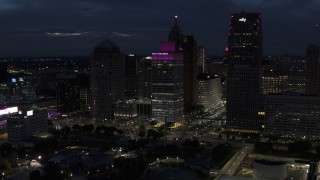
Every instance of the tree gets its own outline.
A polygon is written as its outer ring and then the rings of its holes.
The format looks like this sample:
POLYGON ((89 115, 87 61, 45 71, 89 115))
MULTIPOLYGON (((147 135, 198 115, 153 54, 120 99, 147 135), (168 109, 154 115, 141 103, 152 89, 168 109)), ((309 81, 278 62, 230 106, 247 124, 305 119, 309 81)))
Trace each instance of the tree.
POLYGON ((94 125, 92 124, 88 124, 90 125, 85 125, 83 126, 83 130, 87 133, 91 133, 94 129, 94 125))
POLYGON ((74 124, 72 127, 72 129, 76 131, 80 129, 80 125, 78 124, 74 124))
POLYGON ((151 126, 155 126, 157 123, 157 121, 151 121, 150 124, 151 126))
POLYGON ((318 155, 320 155, 320 146, 316 146, 315 149, 318 155))
POLYGON ((123 134, 123 130, 119 129, 118 128, 117 133, 118 135, 122 135, 123 134))
POLYGON ((40 180, 40 170, 33 170, 35 171, 31 171, 29 174, 29 179, 32 180, 40 180))
POLYGON ((160 133, 152 129, 148 129, 147 133, 147 137, 152 137, 154 141, 155 140, 156 140, 162 137, 163 135, 160 133))
POLYGON ((213 148, 212 153, 212 159, 216 164, 220 164, 227 159, 227 157, 231 154, 232 150, 232 148, 230 144, 226 143, 222 144, 219 144, 215 147, 213 148))
POLYGON ((0 170, 3 171, 7 170, 11 168, 11 166, 10 162, 6 159, 0 156, 0 170))
POLYGON ((273 150, 273 145, 271 143, 263 142, 256 142, 254 146, 255 150, 258 151, 262 152, 271 151, 273 150))
POLYGON ((307 151, 311 149, 312 145, 313 144, 309 141, 297 141, 288 145, 288 150, 296 153, 302 153, 307 151))
POLYGON ((141 138, 145 137, 145 132, 141 131, 142 132, 138 132, 138 136, 141 138))

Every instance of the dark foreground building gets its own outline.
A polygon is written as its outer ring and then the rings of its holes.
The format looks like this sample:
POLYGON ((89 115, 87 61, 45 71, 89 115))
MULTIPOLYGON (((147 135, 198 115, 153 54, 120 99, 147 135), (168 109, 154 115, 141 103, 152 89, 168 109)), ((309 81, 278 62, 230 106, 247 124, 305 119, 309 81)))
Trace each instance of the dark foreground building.
POLYGON ((230 129, 248 132, 256 132, 259 128, 258 114, 259 108, 259 98, 261 83, 261 72, 260 74, 262 57, 262 40, 261 17, 261 13, 248 13, 243 11, 239 13, 233 13, 230 18, 230 29, 228 39, 228 45, 229 55, 227 75, 227 124, 230 129))

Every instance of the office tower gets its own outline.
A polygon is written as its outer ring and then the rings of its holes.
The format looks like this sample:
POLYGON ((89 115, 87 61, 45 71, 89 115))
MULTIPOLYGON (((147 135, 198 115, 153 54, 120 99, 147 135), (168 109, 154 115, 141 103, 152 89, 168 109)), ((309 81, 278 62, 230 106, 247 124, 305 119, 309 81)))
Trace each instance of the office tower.
POLYGON ((159 53, 152 53, 152 118, 159 121, 178 122, 183 120, 183 53, 176 51, 176 42, 172 41, 162 42, 160 46, 161 52, 159 53))
POLYGON ((8 119, 7 123, 8 139, 9 143, 13 144, 17 144, 22 141, 29 140, 34 135, 48 132, 48 116, 47 111, 43 111, 31 109, 29 110, 19 110, 19 113, 14 114, 9 116, 8 119))
POLYGON ((320 48, 317 46, 313 45, 309 45, 306 50, 306 94, 320 95, 320 92, 320 48))
POLYGON ((201 105, 204 107, 204 111, 208 111, 213 110, 218 107, 221 103, 222 97, 222 84, 221 79, 218 74, 206 73, 202 73, 197 76, 197 101, 197 105, 201 105))
POLYGON ((289 80, 289 84, 288 91, 293 92, 297 92, 303 94, 305 94, 306 78, 305 67, 306 69, 306 61, 303 59, 296 58, 292 58, 288 76, 289 80))
POLYGON ((185 39, 183 45, 183 53, 184 61, 183 59, 184 77, 183 83, 184 89, 184 111, 186 112, 190 111, 192 107, 196 104, 196 96, 197 86, 196 88, 197 82, 197 44, 193 36, 185 36, 185 39))
POLYGON ((175 42, 175 46, 176 50, 177 51, 181 50, 182 52, 183 48, 184 37, 183 33, 178 25, 178 16, 175 16, 175 18, 174 25, 169 33, 168 37, 168 41, 173 41, 175 42))
POLYGON ((82 74, 77 74, 77 79, 79 83, 79 90, 80 94, 79 100, 80 106, 80 110, 86 111, 90 110, 91 95, 90 90, 90 74, 80 73, 82 74))
POLYGON ((138 61, 138 80, 139 94, 139 98, 140 100, 145 99, 150 99, 151 97, 151 60, 151 56, 147 56, 149 57, 144 57, 138 61))
POLYGON ((124 98, 124 88, 125 84, 124 75, 124 55, 120 52, 120 48, 112 42, 108 40, 104 40, 94 48, 91 60, 91 84, 92 100, 91 111, 94 118, 101 119, 111 119, 113 116, 113 111, 112 107, 115 102, 124 98))
POLYGON ((206 50, 203 46, 199 46, 198 48, 197 57, 197 66, 198 74, 205 73, 207 73, 206 55, 206 50))
POLYGON ((9 80, 8 79, 7 64, 6 63, 0 62, 0 83, 5 83, 9 80))
POLYGON ((75 75, 65 75, 62 77, 58 77, 57 80, 57 96, 56 94, 57 100, 57 112, 64 114, 70 113, 73 112, 80 110, 80 95, 79 82, 75 75))
POLYGON ((288 76, 288 67, 283 66, 280 60, 268 60, 263 62, 262 69, 262 81, 261 92, 262 94, 275 93, 282 93, 288 90, 289 81, 288 76))
POLYGON ((193 36, 190 35, 184 36, 183 33, 178 25, 178 18, 176 15, 174 25, 169 33, 168 37, 168 41, 172 41, 175 42, 175 46, 177 52, 182 52, 183 54, 184 60, 183 58, 184 78, 183 83, 184 89, 184 112, 186 112, 190 111, 192 107, 196 104, 196 94, 197 72, 197 43, 193 36))
POLYGON ((139 57, 136 56, 132 54, 130 54, 125 56, 125 94, 127 98, 131 98, 139 96, 138 95, 138 69, 139 57))
POLYGON ((260 73, 262 57, 262 40, 261 17, 261 13, 247 13, 243 11, 239 13, 233 13, 230 18, 230 29, 228 39, 228 52, 229 54, 227 76, 227 104, 226 108, 227 112, 227 125, 230 129, 248 132, 257 132, 260 126, 258 121, 259 101, 261 78, 261 73, 260 73))
POLYGON ((271 134, 294 136, 300 137, 303 136, 320 136, 320 123, 319 119, 320 113, 320 96, 301 95, 298 93, 289 92, 291 93, 277 94, 273 94, 265 95, 266 100, 265 105, 265 133, 271 134))
POLYGON ((123 100, 125 101, 120 101, 115 103, 114 106, 114 118, 118 120, 122 120, 127 119, 125 120, 131 119, 138 116, 137 109, 137 105, 134 100, 123 100))

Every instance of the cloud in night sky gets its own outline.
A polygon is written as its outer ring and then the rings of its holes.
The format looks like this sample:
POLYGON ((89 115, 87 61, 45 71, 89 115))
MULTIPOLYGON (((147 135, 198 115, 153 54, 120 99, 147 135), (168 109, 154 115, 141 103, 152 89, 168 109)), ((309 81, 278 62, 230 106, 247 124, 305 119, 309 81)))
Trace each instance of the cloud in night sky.
POLYGON ((230 0, 226 1, 220 0, 201 0, 197 1, 187 0, 166 0, 158 1, 142 0, 136 1, 126 0, 11 0, 0 0, 0 55, 4 56, 9 55, 86 55, 90 54, 94 46, 104 39, 109 39, 117 44, 123 52, 128 53, 148 54, 159 51, 159 41, 166 40, 173 23, 174 14, 179 16, 179 25, 186 35, 189 32, 194 35, 199 45, 205 46, 211 55, 222 55, 224 48, 227 44, 227 37, 230 13, 239 12, 242 8, 246 11, 251 12, 261 11, 264 37, 264 54, 283 54, 287 53, 303 55, 307 44, 316 42, 320 35, 320 28, 316 29, 315 25, 320 23, 320 0, 230 0))

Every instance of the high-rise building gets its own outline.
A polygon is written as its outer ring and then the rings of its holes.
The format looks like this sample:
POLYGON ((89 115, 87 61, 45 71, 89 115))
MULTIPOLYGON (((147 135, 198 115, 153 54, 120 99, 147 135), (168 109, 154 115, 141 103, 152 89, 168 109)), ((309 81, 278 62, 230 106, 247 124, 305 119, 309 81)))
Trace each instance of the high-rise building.
POLYGON ((60 113, 69 113, 80 110, 80 99, 79 82, 74 74, 70 76, 65 76, 57 79, 57 96, 56 94, 57 100, 57 111, 60 113))
POLYGON ((57 99, 57 111, 62 114, 75 112, 76 111, 83 110, 87 111, 89 110, 90 102, 90 77, 88 74, 84 74, 80 73, 82 74, 61 74, 57 76, 57 79, 56 83, 57 91, 56 95, 57 99))
POLYGON ((176 48, 175 46, 177 52, 182 52, 184 57, 183 61, 184 75, 183 79, 184 93, 184 111, 187 112, 196 104, 196 97, 197 73, 197 57, 198 59, 197 52, 198 50, 197 43, 193 36, 190 35, 184 36, 183 33, 178 25, 178 18, 176 15, 174 25, 169 33, 168 37, 168 41, 172 41, 175 42, 176 46, 176 48))
POLYGON ((125 56, 125 94, 127 98, 131 98, 139 96, 138 95, 138 71, 139 57, 132 54, 130 54, 125 56))
POLYGON ((261 72, 260 74, 262 57, 262 40, 261 13, 247 13, 243 11, 239 13, 233 13, 230 18, 230 29, 228 39, 228 50, 229 56, 228 60, 227 81, 227 104, 226 108, 227 112, 227 125, 230 129, 249 132, 257 132, 260 126, 258 114, 259 110, 259 100, 261 84, 261 72))
POLYGON ((4 83, 8 81, 8 75, 7 68, 7 64, 5 63, 0 62, 0 83, 4 83))
POLYGON ((151 97, 151 61, 151 57, 149 56, 147 57, 145 57, 139 60, 138 71, 138 79, 139 95, 139 99, 150 99, 151 97))
POLYGON ((183 120, 183 57, 183 53, 176 51, 176 42, 173 41, 161 42, 161 53, 152 53, 152 118, 159 121, 178 122, 183 120))
POLYGON ((178 16, 175 16, 175 18, 174 25, 169 33, 168 37, 168 41, 172 41, 176 43, 175 44, 176 51, 183 50, 183 47, 184 37, 183 33, 178 25, 178 16))
POLYGON ((197 57, 197 66, 198 74, 205 73, 207 73, 208 69, 207 71, 206 55, 206 50, 203 46, 199 46, 198 48, 197 57))
POLYGON ((79 97, 80 103, 80 110, 86 111, 90 110, 91 101, 90 84, 90 74, 84 73, 79 73, 81 74, 77 74, 77 79, 79 83, 80 99, 79 97))
POLYGON ((91 83, 92 101, 91 110, 93 117, 100 119, 111 119, 113 116, 113 105, 115 102, 124 98, 124 89, 125 84, 124 71, 124 55, 120 52, 120 48, 112 42, 108 40, 104 40, 94 48, 91 60, 91 83))
POLYGON ((320 95, 320 48, 317 46, 313 45, 309 45, 306 50, 306 94, 320 95))
POLYGON ((185 36, 185 39, 183 45, 183 55, 184 59, 183 63, 184 73, 184 79, 183 83, 184 89, 184 111, 187 112, 196 104, 197 80, 197 44, 193 36, 185 36))
POLYGON ((203 73, 198 75, 197 80, 198 83, 197 88, 197 105, 199 105, 203 106, 204 110, 204 111, 208 111, 212 110, 216 108, 221 104, 222 96, 222 85, 221 78, 216 74, 203 73))
POLYGON ((291 63, 290 65, 288 78, 289 80, 288 91, 293 92, 297 92, 303 94, 305 94, 306 79, 306 75, 305 71, 306 67, 306 63, 305 59, 295 58, 291 58, 291 63))

